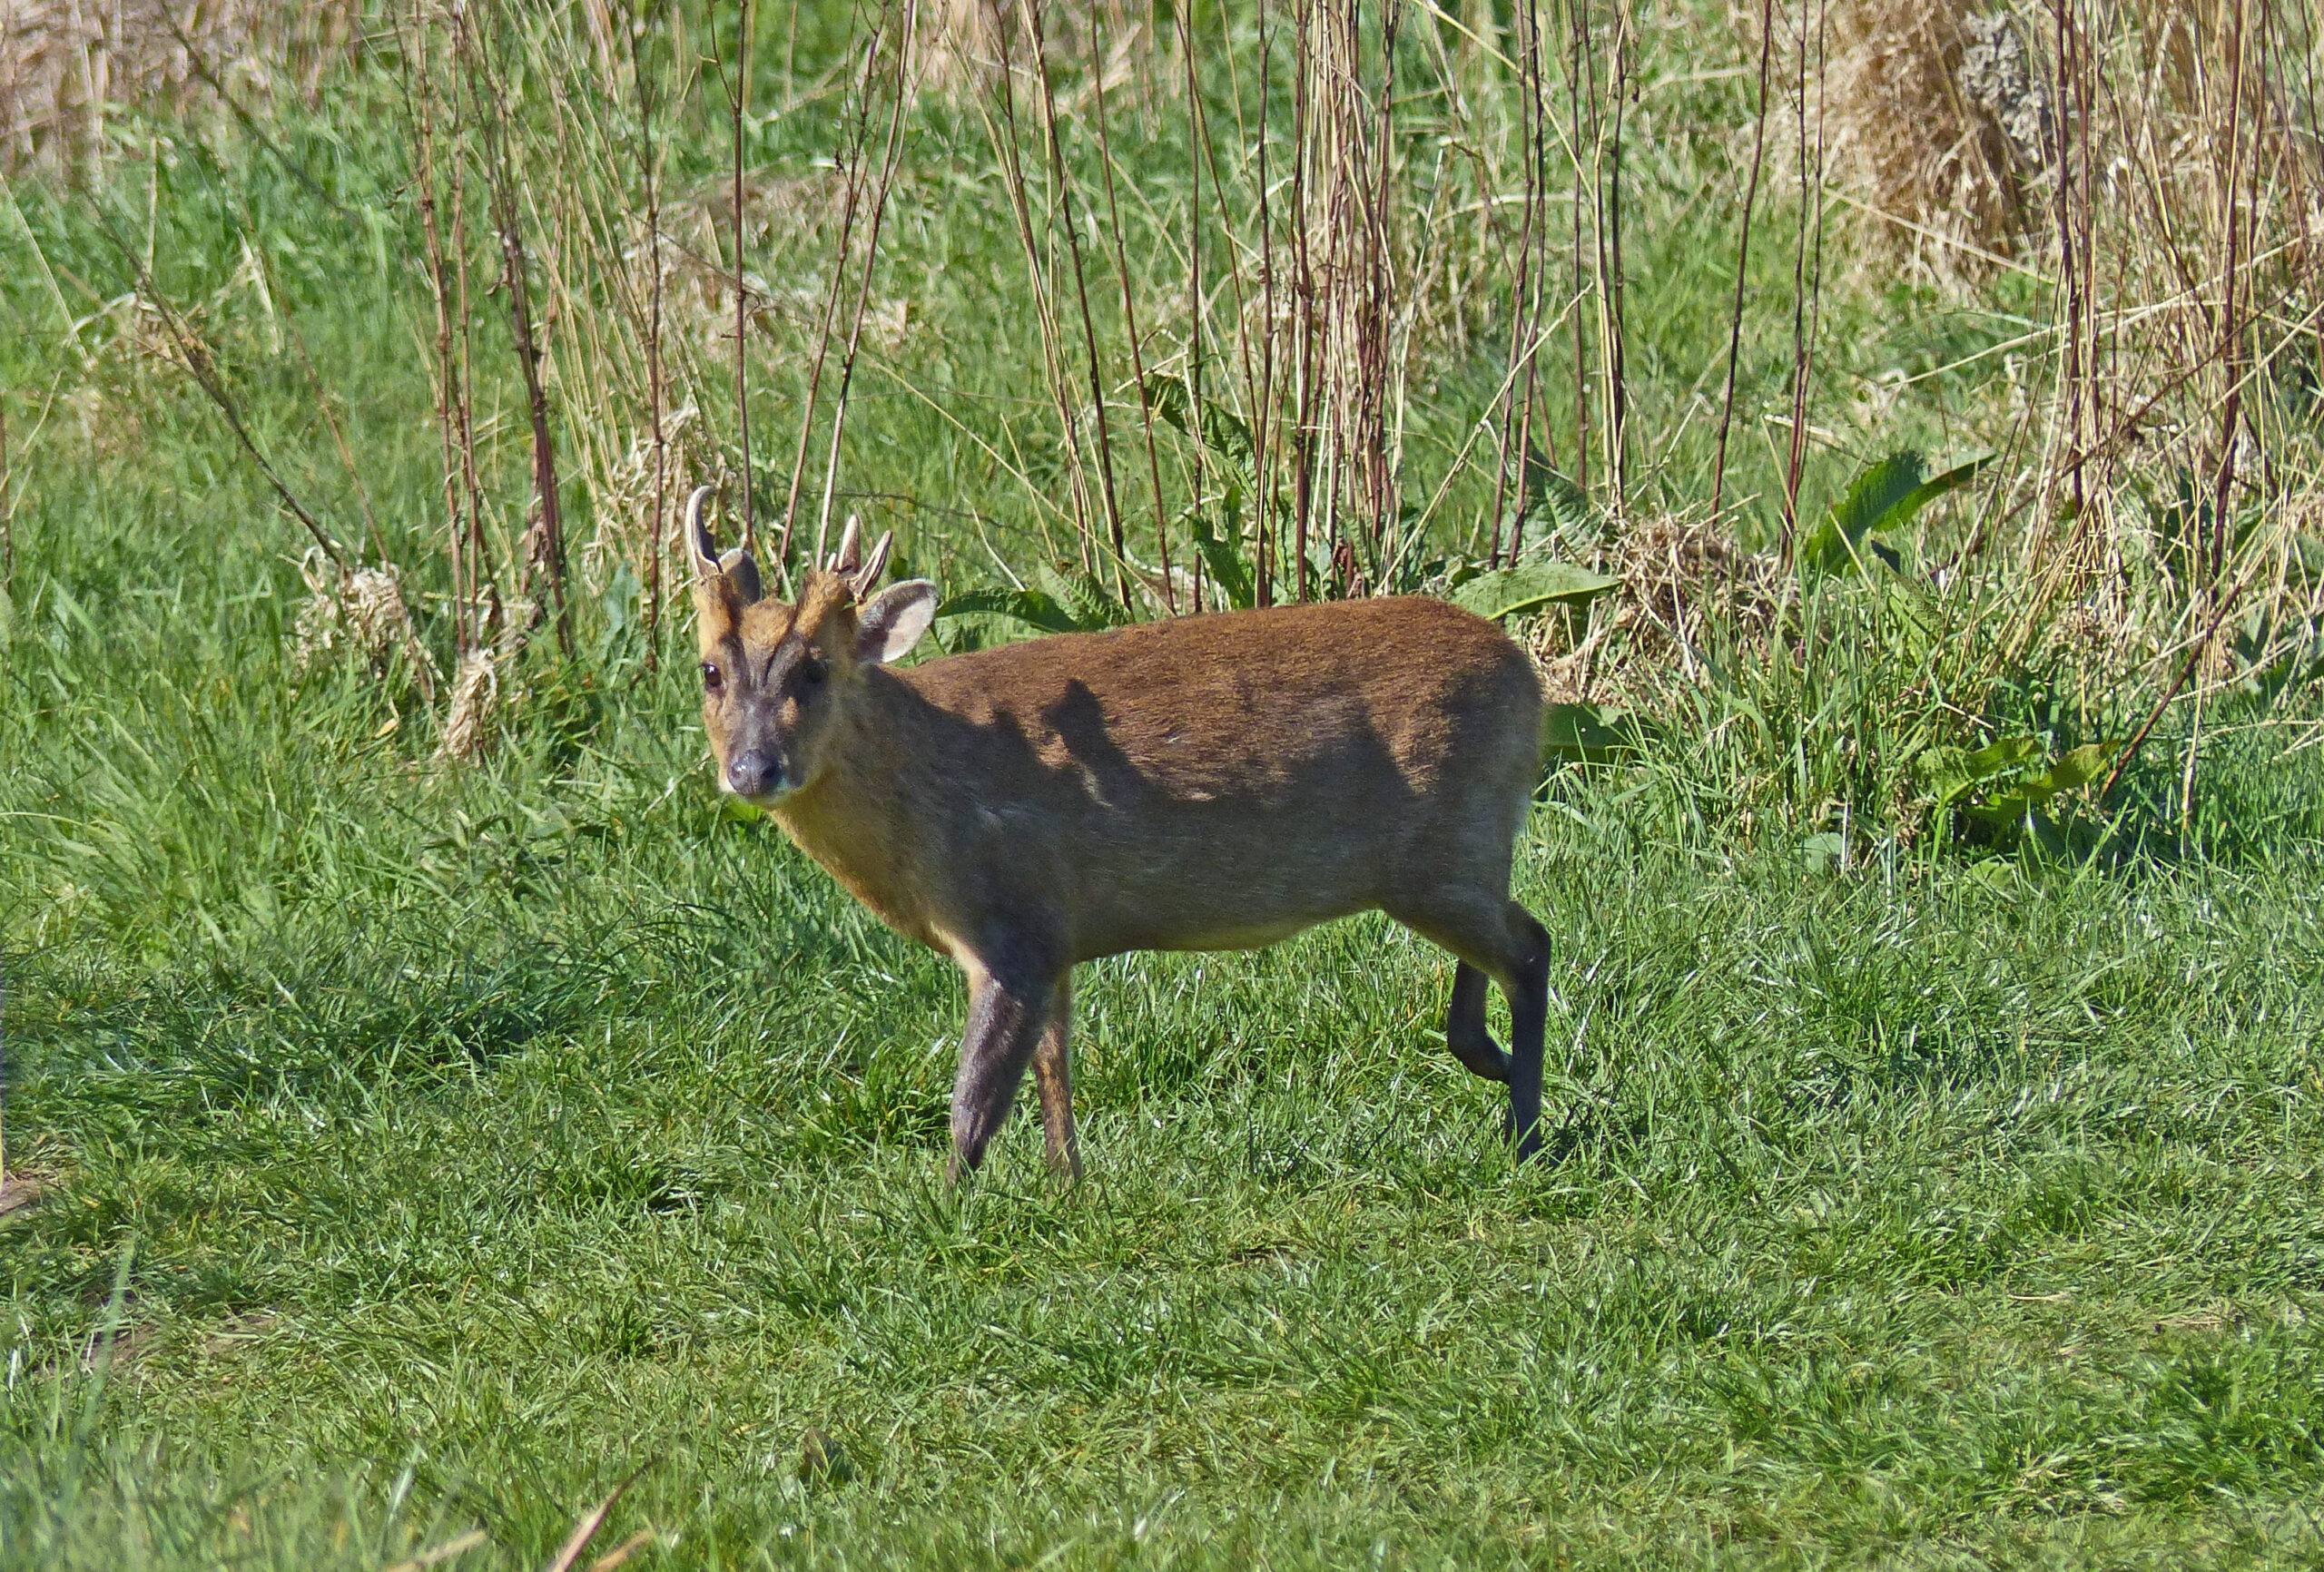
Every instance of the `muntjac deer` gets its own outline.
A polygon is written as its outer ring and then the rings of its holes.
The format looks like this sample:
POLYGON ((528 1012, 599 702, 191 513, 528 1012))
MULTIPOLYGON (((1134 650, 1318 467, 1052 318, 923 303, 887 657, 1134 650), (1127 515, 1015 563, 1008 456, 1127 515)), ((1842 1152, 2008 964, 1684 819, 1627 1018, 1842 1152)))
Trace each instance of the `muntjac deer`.
POLYGON ((1196 615, 1107 633, 1053 636, 896 669, 933 622, 937 591, 923 580, 874 593, 890 540, 861 556, 852 522, 837 554, 804 575, 794 604, 762 596, 757 565, 742 547, 719 557, 700 516, 706 486, 688 501, 706 728, 724 791, 766 810, 796 844, 891 928, 950 957, 967 976, 970 1000, 951 1105, 953 1181, 978 1167, 1029 1063, 1034 1068, 1051 1165, 1079 1174, 1068 1070, 1069 975, 1076 963, 1129 950, 1262 948, 1324 921, 1376 908, 1458 958, 1444 1037, 1462 1065, 1510 1088, 1509 1128, 1521 1155, 1537 1150, 1549 954, 1546 932, 1509 893, 1512 852, 1536 781, 1541 693, 1529 656, 1484 619, 1428 598, 1379 599, 1196 615), (1505 1055, 1486 1027, 1487 978, 1511 1001, 1513 1042, 1505 1055))

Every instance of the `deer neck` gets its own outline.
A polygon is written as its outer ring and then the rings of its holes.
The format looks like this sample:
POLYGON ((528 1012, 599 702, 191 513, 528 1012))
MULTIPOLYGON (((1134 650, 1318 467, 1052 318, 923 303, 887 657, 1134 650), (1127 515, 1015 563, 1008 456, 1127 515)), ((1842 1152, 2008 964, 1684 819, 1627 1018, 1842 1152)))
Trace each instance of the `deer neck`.
POLYGON ((908 935, 925 938, 927 927, 915 895, 918 836, 901 784, 911 774, 905 739, 912 732, 903 713, 914 702, 908 687, 892 673, 874 666, 860 674, 861 688, 824 745, 814 781, 774 808, 772 813, 790 839, 882 919, 908 935))

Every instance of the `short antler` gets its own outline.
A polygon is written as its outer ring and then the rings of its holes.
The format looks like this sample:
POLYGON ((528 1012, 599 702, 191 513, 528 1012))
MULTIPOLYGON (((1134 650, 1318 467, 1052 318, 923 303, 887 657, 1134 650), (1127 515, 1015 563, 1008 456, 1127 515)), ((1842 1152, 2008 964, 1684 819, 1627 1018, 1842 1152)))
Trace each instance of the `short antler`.
POLYGON ((827 570, 840 575, 851 575, 860 566, 860 518, 852 513, 846 520, 839 546, 825 564, 827 570))
POLYGON ((857 598, 862 598, 878 581, 890 555, 892 539, 892 532, 885 532, 879 539, 867 557, 852 576, 852 581, 857 598))
POLYGON ((698 575, 708 576, 722 571, 713 537, 704 520, 704 506, 715 490, 714 486, 701 485, 691 493, 684 506, 684 535, 690 547, 698 575))
POLYGON ((845 524, 839 547, 824 563, 825 570, 846 579, 852 594, 860 600, 877 582, 885 566, 892 544, 892 532, 883 533, 866 559, 861 552, 861 528, 859 516, 851 514, 845 524))

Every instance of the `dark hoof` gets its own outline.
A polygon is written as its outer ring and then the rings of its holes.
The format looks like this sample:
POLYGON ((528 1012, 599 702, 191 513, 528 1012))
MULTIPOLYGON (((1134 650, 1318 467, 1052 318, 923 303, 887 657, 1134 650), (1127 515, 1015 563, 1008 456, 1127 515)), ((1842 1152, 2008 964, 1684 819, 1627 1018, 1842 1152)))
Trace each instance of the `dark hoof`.
POLYGON ((1513 1142, 1516 1160, 1521 1163, 1533 1160, 1541 1154, 1543 1145, 1540 1123, 1537 1119, 1521 1134, 1516 1130, 1513 1119, 1504 1119, 1504 1132, 1513 1142))

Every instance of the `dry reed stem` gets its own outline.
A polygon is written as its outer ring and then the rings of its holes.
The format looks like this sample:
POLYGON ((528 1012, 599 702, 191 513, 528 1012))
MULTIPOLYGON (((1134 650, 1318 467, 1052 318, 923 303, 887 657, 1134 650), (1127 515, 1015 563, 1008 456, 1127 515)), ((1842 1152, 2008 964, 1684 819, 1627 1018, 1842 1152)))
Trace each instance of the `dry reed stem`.
POLYGON ((613 1508, 640 1477, 657 1461, 658 1458, 649 1459, 618 1483, 600 1503, 576 1521, 571 1533, 557 1553, 545 1567, 544 1572, 571 1572, 613 1508))
POLYGON ((299 520, 315 544, 344 577, 350 567, 341 546, 329 535, 306 505, 290 489, 249 432, 218 371, 207 343, 179 309, 159 291, 145 263, 99 212, 95 217, 98 229, 133 270, 139 301, 153 310, 165 329, 177 364, 190 374, 220 414, 233 437, 285 506, 299 520))
POLYGON ((587 1572, 613 1572, 624 1566, 639 1551, 655 1541, 657 1538, 656 1530, 649 1528, 639 1529, 613 1549, 592 1563, 587 1572))
POLYGON ((1133 378, 1137 392, 1156 517, 1155 527, 1160 585, 1167 612, 1176 614, 1176 594, 1171 577, 1167 522, 1152 405, 1135 305, 1135 293, 1115 185, 1115 172, 1103 74, 1098 78, 1096 119, 1109 230, 1112 235, 1125 328, 1131 356, 1133 378))
POLYGON ((743 196, 743 128, 749 92, 753 10, 749 0, 737 0, 737 57, 734 79, 726 81, 723 62, 720 75, 726 85, 732 118, 732 231, 734 305, 734 378, 741 462, 741 546, 744 551, 756 554, 754 489, 751 453, 747 372, 747 292, 744 271, 743 196))
POLYGON ((986 0, 993 11, 993 35, 1000 52, 991 93, 978 97, 977 107, 1000 166, 1027 269, 1036 322, 1042 345, 1047 380, 1059 420, 1077 545, 1085 571, 1094 565, 1090 546, 1090 496, 1083 463, 1075 397, 1067 366, 1054 291, 1033 225, 1031 193, 1025 174, 1016 107, 1016 64, 1000 0, 986 0), (994 118, 992 99, 999 99, 999 119, 994 118))
POLYGON ((1758 110, 1754 118, 1752 150, 1740 225, 1737 273, 1725 381, 1714 461, 1711 515, 1714 523, 1721 516, 1730 432, 1736 390, 1753 221, 1764 163, 1773 38, 1773 0, 1762 0, 1758 31, 1758 110))
MULTIPOLYGON (((819 318, 776 555, 778 577, 788 592, 790 558, 798 506, 805 475, 808 449, 814 427, 823 371, 835 325, 838 307, 852 248, 854 229, 864 182, 864 156, 868 144, 872 76, 884 36, 884 27, 864 43, 862 68, 855 90, 856 108, 844 161, 848 173, 838 242, 819 318)), ((812 561, 821 559, 822 545, 820 529, 812 561)))
POLYGON ((442 1565, 487 1543, 489 1536, 481 1528, 472 1529, 386 1568, 384 1572, 427 1572, 428 1568, 442 1565))
POLYGON ((1034 69, 1039 88, 1044 133, 1049 159, 1050 193, 1058 212, 1054 226, 1064 231, 1083 332, 1089 393, 1098 445, 1100 489, 1115 573, 1117 594, 1127 610, 1132 606, 1126 565, 1127 546, 1115 478, 1110 434, 1098 349, 1073 202, 1073 183, 1065 167, 1053 81, 1041 20, 1041 7, 1037 0, 1024 9, 1034 53, 1034 69))
POLYGON ((531 566, 547 568, 560 652, 569 659, 575 653, 572 611, 566 583, 566 558, 557 467, 542 365, 544 352, 536 326, 531 285, 532 266, 521 215, 523 198, 513 141, 510 87, 492 44, 481 38, 466 12, 455 9, 453 44, 483 139, 482 159, 491 221, 497 232, 501 260, 500 281, 509 314, 512 347, 525 388, 532 443, 535 518, 518 569, 518 594, 523 594, 531 566))
MULTIPOLYGON (((905 113, 912 96, 912 53, 918 0, 901 0, 903 15, 894 67, 891 112, 877 182, 873 189, 871 220, 866 234, 862 270, 841 366, 840 384, 835 397, 822 500, 819 506, 814 561, 822 558, 837 488, 842 440, 850 407, 852 381, 867 320, 881 232, 901 162, 905 113)), ((875 31, 875 43, 889 31, 893 0, 884 0, 875 31)))

